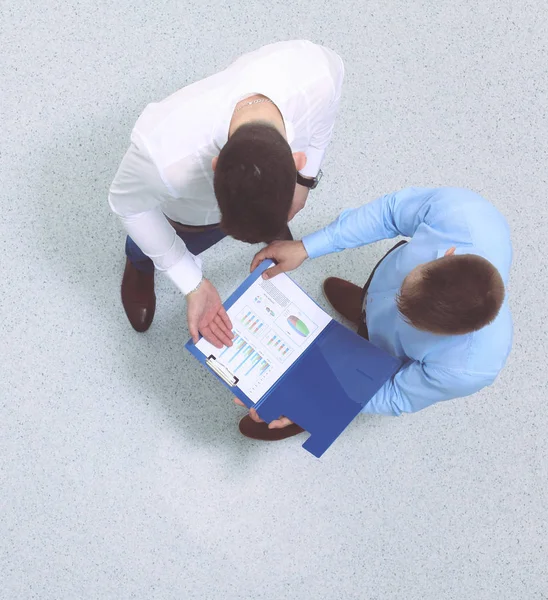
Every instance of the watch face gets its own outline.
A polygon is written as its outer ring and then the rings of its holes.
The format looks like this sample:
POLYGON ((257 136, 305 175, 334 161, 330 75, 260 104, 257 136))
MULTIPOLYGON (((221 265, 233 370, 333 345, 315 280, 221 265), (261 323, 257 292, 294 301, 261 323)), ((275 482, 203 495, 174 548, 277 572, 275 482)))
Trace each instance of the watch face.
POLYGON ((318 174, 314 180, 313 184, 311 187, 311 189, 315 189, 318 185, 323 175, 323 171, 319 170, 318 174))

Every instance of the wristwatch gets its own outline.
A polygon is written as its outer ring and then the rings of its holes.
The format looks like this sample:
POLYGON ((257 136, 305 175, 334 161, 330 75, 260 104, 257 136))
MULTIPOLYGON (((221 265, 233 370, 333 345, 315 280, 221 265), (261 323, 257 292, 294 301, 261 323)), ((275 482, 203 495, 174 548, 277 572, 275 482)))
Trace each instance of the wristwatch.
POLYGON ((320 170, 315 178, 308 178, 304 177, 297 171, 297 184, 301 185, 310 189, 315 189, 317 186, 323 175, 323 172, 320 170))

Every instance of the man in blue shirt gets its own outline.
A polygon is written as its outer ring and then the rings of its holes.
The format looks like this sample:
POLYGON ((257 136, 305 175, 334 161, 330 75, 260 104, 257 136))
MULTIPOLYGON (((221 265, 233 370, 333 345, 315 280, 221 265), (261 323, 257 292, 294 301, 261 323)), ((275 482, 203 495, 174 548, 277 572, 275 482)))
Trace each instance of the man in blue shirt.
MULTIPOLYGON (((364 289, 337 278, 329 278, 323 283, 326 297, 337 311, 357 325, 360 334, 403 361, 403 367, 377 392, 362 412, 387 415, 416 412, 437 402, 470 395, 493 383, 509 355, 512 341, 512 320, 505 292, 511 264, 512 252, 508 225, 502 215, 487 201, 472 191, 454 188, 409 188, 382 197, 359 208, 345 211, 332 224, 300 241, 275 242, 259 252, 253 260, 252 268, 268 257, 279 263, 264 273, 266 278, 297 268, 304 260, 398 236, 411 238, 408 243, 400 242, 377 265, 364 289)), ((267 440, 282 439, 303 431, 285 417, 266 425, 253 410, 240 422, 240 431, 249 437, 267 440)))

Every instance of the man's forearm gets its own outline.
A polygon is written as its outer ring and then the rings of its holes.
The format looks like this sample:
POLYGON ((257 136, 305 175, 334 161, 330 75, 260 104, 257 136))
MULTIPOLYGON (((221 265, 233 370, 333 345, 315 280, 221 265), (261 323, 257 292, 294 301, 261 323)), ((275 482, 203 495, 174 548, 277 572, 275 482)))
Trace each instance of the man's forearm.
POLYGON ((360 207, 344 211, 335 221, 323 229, 304 238, 303 242, 310 257, 314 258, 329 253, 357 247, 399 235, 412 236, 417 227, 424 220, 424 216, 428 211, 429 199, 433 190, 426 188, 409 188, 382 196, 371 202, 360 207))
POLYGON ((344 211, 336 220, 326 227, 303 238, 303 243, 310 258, 315 258, 326 254, 360 246, 388 237, 387 235, 382 236, 374 235, 371 226, 374 216, 374 202, 356 209, 344 211))
POLYGON ((291 221, 299 211, 303 209, 306 203, 308 197, 309 189, 302 185, 296 184, 293 200, 290 212, 288 218, 289 221, 291 221))
POLYGON ((166 272, 168 276, 185 295, 196 288, 202 278, 201 268, 196 259, 188 250, 160 209, 156 208, 150 211, 129 216, 118 215, 128 234, 142 251, 146 255, 153 261, 157 270, 166 272))

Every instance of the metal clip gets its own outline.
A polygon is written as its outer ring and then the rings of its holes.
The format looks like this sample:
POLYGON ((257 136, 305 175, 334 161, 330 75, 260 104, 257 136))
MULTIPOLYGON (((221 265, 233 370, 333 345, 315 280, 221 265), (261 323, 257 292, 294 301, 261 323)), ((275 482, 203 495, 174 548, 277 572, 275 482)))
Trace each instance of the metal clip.
POLYGON ((239 381, 239 379, 231 373, 229 369, 217 362, 217 359, 211 354, 206 360, 206 364, 224 381, 231 387, 236 386, 239 381))

